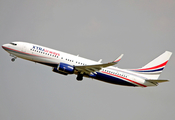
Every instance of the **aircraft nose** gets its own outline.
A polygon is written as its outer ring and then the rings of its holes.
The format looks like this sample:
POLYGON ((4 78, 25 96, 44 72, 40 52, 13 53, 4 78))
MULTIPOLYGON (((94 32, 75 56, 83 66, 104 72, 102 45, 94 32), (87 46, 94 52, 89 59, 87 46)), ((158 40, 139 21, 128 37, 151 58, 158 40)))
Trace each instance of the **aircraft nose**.
POLYGON ((4 49, 6 49, 8 46, 8 44, 3 44, 2 47, 4 49))

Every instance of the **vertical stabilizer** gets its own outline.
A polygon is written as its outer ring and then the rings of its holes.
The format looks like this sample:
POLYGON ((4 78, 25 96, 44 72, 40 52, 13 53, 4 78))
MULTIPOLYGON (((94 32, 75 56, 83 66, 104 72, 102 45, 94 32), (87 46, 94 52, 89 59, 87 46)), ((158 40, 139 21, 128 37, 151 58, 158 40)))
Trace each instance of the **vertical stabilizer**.
POLYGON ((172 52, 166 51, 165 52, 150 62, 141 68, 139 69, 132 69, 132 71, 136 72, 143 75, 145 77, 149 79, 158 79, 161 73, 165 67, 172 54, 172 52))

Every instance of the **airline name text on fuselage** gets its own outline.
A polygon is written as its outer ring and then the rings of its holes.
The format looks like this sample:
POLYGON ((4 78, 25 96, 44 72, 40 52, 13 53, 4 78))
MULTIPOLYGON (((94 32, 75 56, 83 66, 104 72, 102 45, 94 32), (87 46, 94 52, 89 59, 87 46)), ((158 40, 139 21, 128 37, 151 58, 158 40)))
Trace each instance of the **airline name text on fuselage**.
POLYGON ((42 51, 48 53, 58 56, 60 56, 60 54, 49 50, 41 47, 35 46, 33 46, 33 49, 42 51))

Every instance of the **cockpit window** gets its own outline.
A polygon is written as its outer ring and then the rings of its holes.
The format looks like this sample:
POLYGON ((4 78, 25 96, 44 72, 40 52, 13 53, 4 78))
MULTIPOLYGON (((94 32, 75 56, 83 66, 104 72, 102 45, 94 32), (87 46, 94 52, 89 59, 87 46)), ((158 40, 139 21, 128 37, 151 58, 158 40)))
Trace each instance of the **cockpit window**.
POLYGON ((18 44, 14 43, 9 43, 16 46, 18 44))

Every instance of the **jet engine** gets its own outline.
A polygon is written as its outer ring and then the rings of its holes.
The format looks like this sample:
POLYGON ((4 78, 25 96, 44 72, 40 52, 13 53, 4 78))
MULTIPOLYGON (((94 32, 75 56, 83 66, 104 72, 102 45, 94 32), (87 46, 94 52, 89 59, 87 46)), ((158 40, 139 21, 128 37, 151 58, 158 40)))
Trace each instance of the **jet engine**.
POLYGON ((73 74, 74 72, 74 66, 64 63, 60 63, 57 68, 53 68, 53 72, 55 72, 65 75, 69 74, 73 74))

